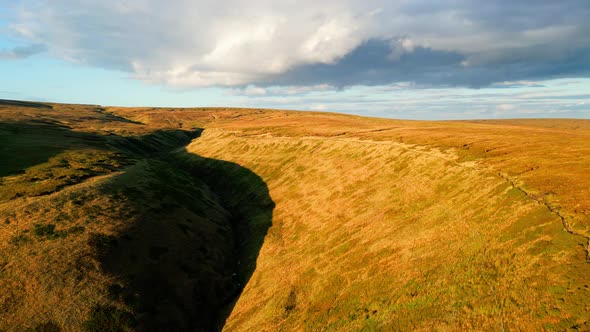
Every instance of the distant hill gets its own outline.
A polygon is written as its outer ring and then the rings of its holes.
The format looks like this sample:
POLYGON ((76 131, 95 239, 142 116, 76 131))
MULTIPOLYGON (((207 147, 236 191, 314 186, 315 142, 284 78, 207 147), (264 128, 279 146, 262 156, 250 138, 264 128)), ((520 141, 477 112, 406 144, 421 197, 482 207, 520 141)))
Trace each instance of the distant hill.
POLYGON ((0 330, 21 331, 142 331, 181 330, 191 331, 396 330, 590 330, 590 297, 588 243, 590 232, 590 120, 565 119, 462 121, 405 121, 326 113, 224 108, 128 108, 11 101, 0 101, 0 320, 0 330))

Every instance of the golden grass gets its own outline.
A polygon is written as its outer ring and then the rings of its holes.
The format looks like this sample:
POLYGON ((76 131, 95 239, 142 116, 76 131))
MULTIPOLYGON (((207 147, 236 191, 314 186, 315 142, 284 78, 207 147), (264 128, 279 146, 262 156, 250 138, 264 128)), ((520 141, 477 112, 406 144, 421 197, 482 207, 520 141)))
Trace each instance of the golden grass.
POLYGON ((174 124, 181 118, 186 127, 220 128, 236 132, 240 135, 267 135, 293 137, 320 137, 357 138, 362 140, 402 142, 438 148, 444 151, 451 150, 463 160, 472 160, 494 172, 502 173, 519 181, 537 198, 548 203, 565 214, 577 231, 589 236, 590 218, 590 120, 544 119, 457 121, 404 121, 325 113, 258 110, 218 109, 214 108, 196 109, 126 109, 114 108, 109 111, 134 119, 163 126, 174 124))
MULTIPOLYGON (((157 280, 179 286, 161 296, 175 296, 191 306, 187 289, 197 289, 216 309, 235 285, 226 277, 236 271, 246 284, 223 328, 229 331, 356 330, 558 330, 590 328, 590 269, 585 252, 590 226, 590 120, 402 121, 323 113, 227 108, 191 109, 126 108, 52 104, 53 109, 0 104, 0 138, 7 138, 5 153, 22 150, 29 154, 0 169, 0 329, 14 330, 38 327, 46 322, 73 331, 85 326, 98 306, 110 306, 134 315, 144 325, 151 321, 144 308, 111 295, 112 285, 136 291, 137 271, 151 271, 152 261, 134 259, 128 252, 142 252, 151 246, 172 248, 178 257, 202 250, 209 253, 182 262, 194 264, 191 278, 173 262, 163 259, 168 274, 157 280), (107 260, 95 240, 96 233, 107 239, 142 234, 123 251, 110 251, 107 260), (164 130, 192 130, 204 127, 204 133, 185 148, 170 154, 187 136, 164 130), (265 234, 269 216, 273 222, 263 242, 246 242, 238 236, 265 234), (180 229, 196 236, 178 241, 180 229), (237 268, 234 260, 257 259, 237 268), (23 128, 36 128, 38 135, 24 134, 23 128), (41 228, 54 223, 55 230, 41 228)), ((167 297, 168 310, 177 310, 167 297)))
POLYGON ((209 129, 188 147, 189 151, 212 158, 234 161, 256 172, 267 182, 276 207, 273 222, 259 256, 257 269, 225 326, 227 330, 418 329, 518 329, 567 328, 587 321, 590 315, 586 308, 577 306, 590 294, 583 281, 590 269, 584 258, 585 239, 564 232, 560 219, 543 206, 528 198, 496 174, 469 162, 461 162, 453 152, 386 141, 372 141, 344 138, 243 136, 218 129, 209 129), (546 290, 563 287, 558 296, 546 290))

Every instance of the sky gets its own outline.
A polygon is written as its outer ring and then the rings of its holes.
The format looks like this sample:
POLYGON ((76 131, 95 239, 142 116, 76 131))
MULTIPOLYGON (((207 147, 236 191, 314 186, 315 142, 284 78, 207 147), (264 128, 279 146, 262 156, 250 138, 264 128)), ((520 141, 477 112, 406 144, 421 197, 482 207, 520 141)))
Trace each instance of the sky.
POLYGON ((404 119, 458 119, 545 117, 561 118, 590 118, 590 0, 492 0, 484 1, 462 0, 298 0, 168 0, 0 0, 0 99, 11 99, 127 106, 195 107, 208 106, 272 108, 324 111, 404 119))

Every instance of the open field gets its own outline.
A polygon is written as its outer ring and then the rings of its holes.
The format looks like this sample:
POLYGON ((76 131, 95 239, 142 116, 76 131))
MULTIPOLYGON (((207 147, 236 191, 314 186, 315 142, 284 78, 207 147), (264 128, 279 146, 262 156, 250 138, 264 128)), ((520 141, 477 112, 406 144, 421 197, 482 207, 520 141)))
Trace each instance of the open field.
POLYGON ((0 268, 0 330, 51 329, 69 331, 188 329, 241 331, 344 330, 590 330, 590 266, 587 254, 590 231, 590 120, 402 121, 323 113, 244 109, 155 109, 5 102, 0 103, 0 268))

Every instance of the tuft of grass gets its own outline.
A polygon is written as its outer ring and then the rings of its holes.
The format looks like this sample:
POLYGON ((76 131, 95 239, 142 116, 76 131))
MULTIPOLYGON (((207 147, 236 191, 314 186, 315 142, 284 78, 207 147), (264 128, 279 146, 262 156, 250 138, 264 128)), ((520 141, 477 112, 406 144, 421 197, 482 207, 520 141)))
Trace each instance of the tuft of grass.
POLYGON ((56 225, 51 223, 44 224, 40 223, 36 223, 38 224, 34 224, 33 233, 37 238, 49 240, 53 240, 61 238, 64 238, 69 234, 65 231, 56 231, 56 225))
POLYGON ((88 320, 81 325, 85 331, 92 332, 121 332, 130 331, 137 323, 135 317, 130 312, 111 306, 104 306, 101 305, 94 307, 88 320))
POLYGON ((288 296, 284 306, 285 314, 288 315, 296 308, 297 303, 297 299, 296 292, 293 290, 292 289, 288 296))
POLYGON ((46 237, 51 238, 56 236, 57 234, 55 231, 55 225, 53 224, 36 224, 35 223, 33 232, 35 236, 42 237, 46 237))
POLYGON ((84 233, 86 230, 87 229, 83 226, 82 226, 76 225, 78 226, 73 226, 68 229, 67 229, 66 233, 69 234, 75 235, 84 233))

